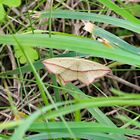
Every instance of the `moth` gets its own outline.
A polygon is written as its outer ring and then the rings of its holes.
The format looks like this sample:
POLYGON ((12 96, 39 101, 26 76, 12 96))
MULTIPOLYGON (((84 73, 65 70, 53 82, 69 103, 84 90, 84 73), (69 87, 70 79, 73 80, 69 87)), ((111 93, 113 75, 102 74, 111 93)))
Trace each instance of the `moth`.
POLYGON ((88 85, 95 81, 95 79, 102 77, 108 73, 111 72, 111 69, 99 63, 88 60, 82 58, 68 57, 61 57, 57 58, 51 58, 43 61, 44 66, 46 67, 49 72, 54 74, 59 78, 57 79, 62 80, 62 82, 64 85, 71 81, 78 80, 87 85, 88 85))

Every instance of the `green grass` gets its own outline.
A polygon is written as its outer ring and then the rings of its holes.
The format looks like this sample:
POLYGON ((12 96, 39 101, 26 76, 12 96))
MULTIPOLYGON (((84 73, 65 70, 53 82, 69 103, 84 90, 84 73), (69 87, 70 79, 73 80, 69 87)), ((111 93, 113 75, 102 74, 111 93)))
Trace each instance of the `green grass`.
MULTIPOLYGON (((116 28, 120 27, 133 33, 140 33, 140 21, 122 7, 121 2, 117 5, 111 1, 98 0, 97 7, 102 3, 107 8, 111 9, 116 13, 125 19, 122 19, 115 17, 103 15, 90 11, 82 10, 85 12, 78 12, 81 10, 70 11, 72 10, 63 10, 63 7, 66 1, 64 0, 60 3, 54 2, 54 7, 57 7, 57 9, 52 8, 48 10, 39 12, 40 17, 37 19, 30 19, 29 24, 32 33, 24 30, 26 28, 20 25, 21 30, 16 30, 16 26, 11 22, 6 26, 6 34, 0 34, 0 43, 2 47, 11 46, 12 51, 14 46, 19 46, 21 53, 20 54, 26 58, 26 65, 20 65, 20 60, 18 62, 19 66, 14 69, 10 69, 6 64, 5 57, 8 60, 6 53, 2 50, 2 64, 5 63, 3 66, 5 66, 0 73, 1 83, 7 83, 7 90, 2 93, 8 94, 10 101, 10 108, 7 104, 7 108, 12 110, 13 115, 18 114, 19 107, 22 112, 27 112, 26 117, 20 120, 11 120, 7 122, 0 122, 0 128, 1 130, 5 129, 7 133, 1 133, 0 138, 4 140, 32 140, 55 139, 75 139, 116 140, 120 139, 125 140, 129 137, 127 136, 135 137, 135 136, 139 137, 140 133, 140 129, 135 129, 135 127, 139 128, 140 126, 138 119, 140 115, 131 108, 140 107, 140 95, 135 93, 128 93, 120 91, 121 87, 120 85, 108 79, 101 81, 103 82, 98 81, 88 87, 81 88, 73 83, 68 83, 66 86, 58 85, 56 79, 46 71, 41 61, 46 58, 63 56, 68 57, 72 57, 76 56, 87 57, 92 61, 94 59, 95 61, 108 60, 105 62, 111 62, 112 68, 117 69, 118 64, 120 62, 123 70, 123 65, 126 66, 137 69, 140 65, 140 49, 134 45, 130 44, 107 30, 102 28, 102 26, 98 27, 99 23, 105 23, 109 24, 108 26, 112 25, 116 28), (57 19, 60 18, 67 24, 75 20, 82 22, 84 20, 94 22, 96 26, 94 28, 92 34, 85 36, 80 35, 78 36, 71 33, 56 31, 52 31, 54 26, 54 19, 57 19), (20 106, 17 106, 11 94, 10 86, 12 80, 22 84, 24 82, 20 88, 20 93, 23 99, 26 98, 25 103, 20 106), (34 30, 34 26, 36 26, 37 22, 46 18, 50 18, 47 24, 49 27, 49 31, 39 30, 34 30), (92 35, 107 39, 112 47, 111 49, 98 41, 90 37, 92 35), (28 51, 28 47, 33 48, 37 51, 39 58, 37 61, 33 61, 30 57, 32 52, 28 51), (106 115, 106 108, 110 111, 118 109, 117 113, 110 116, 106 115), (103 93, 103 83, 105 83, 107 93, 103 93), (27 108, 26 103, 29 107, 33 107, 33 110, 27 108), (35 104, 31 100, 35 97, 35 104), (129 116, 122 116, 125 112, 129 116), (107 96, 106 97, 102 97, 102 93, 107 96), (114 89, 110 87, 116 87, 119 89, 114 89), (52 79, 53 83, 49 83, 52 79), (44 73, 46 74, 44 79, 44 73)), ((85 0, 81 2, 86 5, 94 5, 95 3, 85 0)), ((34 11, 39 6, 45 1, 42 1, 35 6, 34 11)), ((28 19, 32 13, 28 13, 28 19)), ((66 25, 65 30, 69 31, 66 25)), ((15 57, 13 52, 14 59, 19 59, 15 57)), ((0 109, 4 109, 3 105, 0 109)))

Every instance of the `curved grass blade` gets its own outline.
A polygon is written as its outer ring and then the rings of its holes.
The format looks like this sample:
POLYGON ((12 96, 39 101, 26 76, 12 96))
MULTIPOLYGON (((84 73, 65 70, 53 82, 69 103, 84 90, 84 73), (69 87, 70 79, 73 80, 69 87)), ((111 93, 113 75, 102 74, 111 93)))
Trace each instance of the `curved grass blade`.
MULTIPOLYGON (((69 127, 70 127, 72 131, 73 129, 73 132, 78 133, 82 133, 86 135, 89 133, 89 134, 94 133, 92 134, 96 133, 100 134, 98 133, 104 134, 104 133, 108 134, 110 133, 115 134, 123 134, 134 135, 132 134, 140 135, 140 130, 134 130, 126 128, 120 128, 116 127, 116 128, 109 126, 101 124, 94 122, 90 123, 92 122, 68 122, 69 127)), ((29 130, 36 132, 48 132, 50 129, 50 135, 51 133, 52 132, 65 132, 63 133, 67 132, 67 130, 64 124, 62 123, 64 122, 48 122, 47 124, 43 122, 35 122, 37 123, 33 123, 29 130)), ((111 135, 109 136, 114 136, 112 135, 110 134, 111 135)))
MULTIPOLYGON (((30 136, 25 138, 25 140, 37 140, 50 139, 68 138, 66 139, 71 138, 70 134, 66 132, 51 132, 51 135, 48 135, 50 134, 43 132, 45 133, 41 133, 33 135, 30 136)), ((93 139, 94 137, 94 140, 96 139, 101 140, 114 140, 114 139, 113 137, 106 134, 91 133, 86 133, 88 134, 84 133, 85 134, 81 133, 75 133, 76 137, 76 138, 87 139, 93 139)))
POLYGON ((123 40, 121 39, 117 36, 99 27, 95 26, 94 27, 93 34, 94 34, 102 38, 104 38, 108 40, 111 44, 116 45, 116 47, 120 47, 119 48, 132 53, 136 54, 140 56, 140 48, 137 48, 132 45, 131 45, 123 40))
POLYGON ((136 18, 126 10, 122 7, 120 7, 113 2, 114 1, 108 0, 98 0, 99 2, 103 4, 107 7, 111 9, 115 12, 120 15, 124 18, 132 22, 140 24, 140 20, 136 18))
MULTIPOLYGON (((139 66, 140 58, 139 56, 128 52, 121 49, 117 47, 115 48, 107 48, 106 46, 99 42, 94 40, 72 36, 58 35, 52 35, 52 37, 50 39, 48 35, 42 34, 19 34, 20 35, 15 35, 16 39, 20 42, 21 45, 26 45, 35 47, 36 46, 43 48, 48 48, 65 49, 63 50, 67 49, 71 51, 75 51, 86 54, 109 59, 118 61, 124 63, 136 66, 139 66), (37 41, 34 41, 35 40, 37 41)), ((12 35, 0 35, 0 44, 2 44, 15 45, 16 43, 12 35)))
MULTIPOLYGON (((40 109, 33 113, 33 114, 23 121, 21 125, 19 125, 18 129, 17 127, 14 133, 10 139, 10 140, 14 140, 18 138, 19 140, 23 140, 23 137, 25 133, 29 128, 30 126, 37 118, 45 113, 50 110, 54 108, 54 106, 52 105, 48 105, 50 106, 45 107, 42 109, 40 109)), ((63 102, 61 103, 56 103, 57 108, 58 107, 62 105, 66 104, 66 102, 64 104, 63 102)), ((67 102, 67 103, 71 103, 69 102, 67 102)))
MULTIPOLYGON (((132 22, 131 22, 127 20, 120 19, 109 16, 101 15, 92 13, 80 12, 71 11, 65 10, 56 10, 52 11, 52 18, 56 18, 71 19, 87 20, 95 22, 107 23, 110 24, 115 25, 115 26, 124 28, 137 33, 140 33, 140 29, 139 24, 132 22)), ((47 11, 43 11, 45 12, 39 12, 40 16, 40 18, 48 18, 49 16, 49 12, 47 11)))
MULTIPOLYGON (((97 108, 87 108, 87 109, 96 120, 101 124, 109 126, 117 128, 116 127, 116 125, 103 113, 100 109, 96 107, 97 108)), ((70 83, 65 86, 66 92, 67 90, 69 94, 74 97, 74 99, 78 100, 81 99, 88 99, 87 95, 84 93, 79 89, 71 83, 70 83), (73 91, 76 91, 74 94, 73 91)), ((116 135, 114 139, 118 140, 118 138, 122 140, 126 140, 124 136, 122 135, 116 135)))

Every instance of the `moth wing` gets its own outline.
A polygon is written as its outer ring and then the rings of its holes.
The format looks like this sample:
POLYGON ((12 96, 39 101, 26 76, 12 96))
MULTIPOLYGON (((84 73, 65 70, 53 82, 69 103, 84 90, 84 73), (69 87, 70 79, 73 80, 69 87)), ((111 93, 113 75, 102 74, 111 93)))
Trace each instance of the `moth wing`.
POLYGON ((74 61, 70 61, 72 60, 68 58, 52 58, 50 59, 44 60, 43 63, 48 70, 50 72, 55 74, 59 74, 63 72, 64 70, 69 69, 74 65, 74 61))
POLYGON ((99 69, 99 73, 101 71, 111 71, 108 67, 102 64, 96 62, 92 62, 91 67, 92 70, 97 70, 98 71, 99 69))
POLYGON ((95 79, 93 75, 91 75, 91 72, 79 72, 78 75, 78 80, 85 84, 86 85, 88 85, 94 81, 95 79))
POLYGON ((62 58, 64 57, 60 58, 62 57, 58 58, 51 58, 43 61, 43 63, 48 63, 56 65, 62 67, 68 68, 72 66, 74 62, 73 60, 75 59, 68 58, 64 58, 66 57, 62 58))
POLYGON ((78 80, 87 85, 88 85, 93 82, 94 82, 94 80, 101 77, 110 72, 111 71, 101 70, 96 70, 94 71, 80 72, 78 72, 78 80))
POLYGON ((47 69, 50 73, 59 74, 63 72, 64 70, 65 72, 65 68, 59 66, 54 64, 49 63, 45 61, 43 63, 47 69))
POLYGON ((101 69, 99 70, 91 71, 90 74, 91 75, 95 78, 93 79, 96 79, 102 77, 108 73, 111 72, 109 68, 109 70, 107 69, 101 69))
POLYGON ((65 84, 66 83, 79 79, 78 78, 78 73, 76 71, 66 70, 64 71, 60 74, 59 75, 65 84))
POLYGON ((81 71, 86 71, 97 70, 101 70, 99 69, 104 70, 111 70, 109 68, 99 63, 87 60, 83 59, 82 59, 79 64, 79 68, 77 68, 81 71))
POLYGON ((50 58, 52 59, 48 59, 44 61, 43 62, 43 63, 49 71, 50 72, 55 74, 59 76, 61 80, 65 83, 75 80, 79 80, 87 85, 88 85, 94 81, 95 79, 103 76, 111 71, 109 68, 103 65, 96 62, 93 62, 88 60, 76 58, 50 58))

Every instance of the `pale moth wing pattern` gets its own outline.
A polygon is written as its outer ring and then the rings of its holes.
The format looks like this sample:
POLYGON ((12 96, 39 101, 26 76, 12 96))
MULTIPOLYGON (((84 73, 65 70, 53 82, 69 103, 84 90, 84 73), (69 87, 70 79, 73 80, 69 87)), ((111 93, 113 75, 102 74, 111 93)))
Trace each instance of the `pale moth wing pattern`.
POLYGON ((72 81, 77 80, 78 80, 87 85, 91 84, 96 79, 102 77, 107 74, 111 72, 111 70, 107 67, 99 63, 88 60, 82 58, 70 57, 61 57, 57 58, 51 58, 43 61, 43 63, 49 72, 57 75, 62 82, 63 83, 65 84, 72 81))

